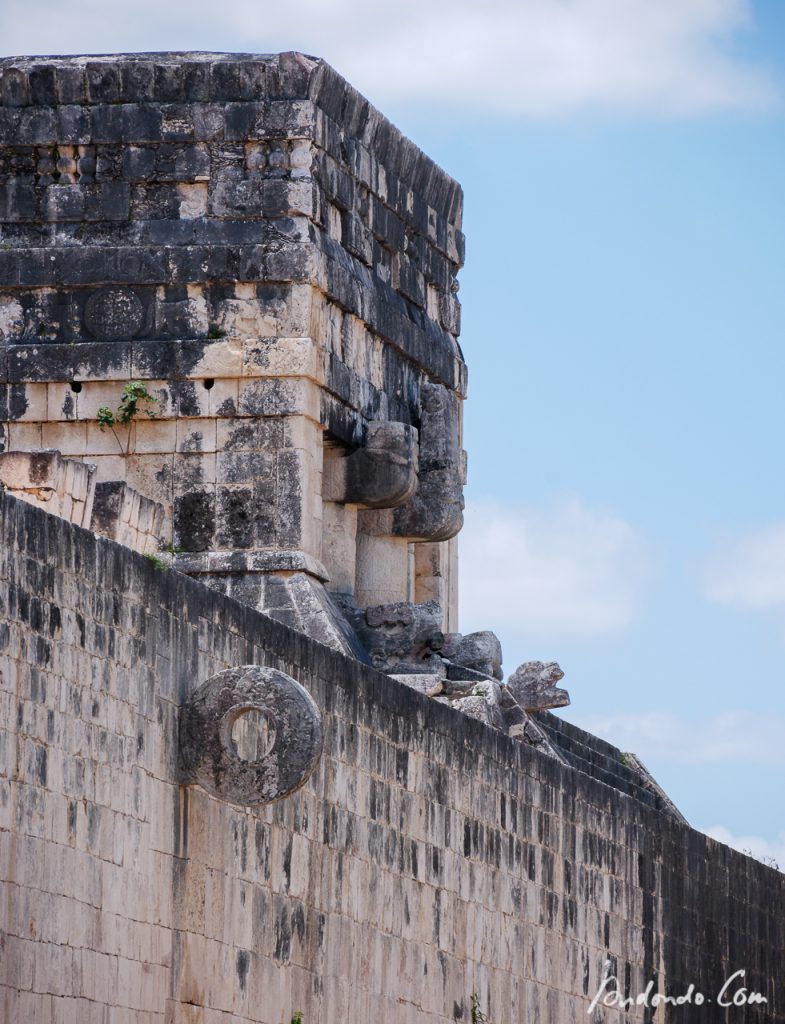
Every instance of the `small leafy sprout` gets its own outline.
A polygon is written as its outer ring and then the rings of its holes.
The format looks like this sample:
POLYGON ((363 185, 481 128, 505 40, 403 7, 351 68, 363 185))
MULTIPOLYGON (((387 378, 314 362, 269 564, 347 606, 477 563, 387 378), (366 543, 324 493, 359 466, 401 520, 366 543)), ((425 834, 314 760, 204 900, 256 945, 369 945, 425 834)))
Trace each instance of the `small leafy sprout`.
POLYGON ((124 386, 117 410, 113 412, 108 406, 103 406, 98 409, 97 420, 100 431, 111 429, 123 455, 128 455, 130 451, 130 432, 127 445, 125 449, 114 427, 118 426, 129 427, 142 410, 149 418, 155 418, 156 413, 153 407, 158 401, 147 389, 143 381, 131 381, 124 386), (140 405, 145 406, 140 411, 140 405))
POLYGON ((216 339, 221 338, 226 336, 226 331, 221 328, 218 324, 213 323, 209 325, 208 334, 208 338, 212 339, 216 339))
POLYGON ((303 1024, 303 1015, 301 1011, 296 1011, 292 1016, 290 1024, 303 1024))
POLYGON ((102 431, 107 427, 113 427, 115 422, 115 417, 111 410, 105 406, 99 408, 97 415, 97 420, 102 431))
POLYGON ((148 392, 143 382, 139 381, 130 381, 123 389, 117 415, 117 422, 123 425, 130 425, 139 410, 139 403, 145 403, 144 412, 151 418, 155 418, 155 411, 149 407, 157 403, 157 399, 148 392))
POLYGON ((144 556, 152 565, 155 569, 163 571, 169 567, 166 561, 153 553, 149 553, 144 556))

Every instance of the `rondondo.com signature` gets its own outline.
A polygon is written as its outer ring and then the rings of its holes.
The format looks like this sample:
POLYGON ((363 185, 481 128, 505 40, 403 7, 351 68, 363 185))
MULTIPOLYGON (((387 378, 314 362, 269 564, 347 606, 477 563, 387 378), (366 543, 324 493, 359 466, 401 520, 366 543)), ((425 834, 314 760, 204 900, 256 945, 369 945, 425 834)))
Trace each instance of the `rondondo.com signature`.
POLYGON ((768 1000, 760 993, 748 990, 744 983, 746 973, 745 969, 739 969, 727 978, 717 993, 712 995, 705 995, 692 984, 680 995, 666 994, 655 991, 655 981, 650 980, 644 991, 635 995, 623 996, 619 988, 617 977, 611 973, 611 962, 606 960, 602 982, 587 1011, 589 1015, 599 1006, 629 1009, 638 1006, 655 1008, 661 1005, 676 1006, 697 1006, 714 1003, 722 1007, 740 1007, 753 1004, 767 1004, 768 1000))

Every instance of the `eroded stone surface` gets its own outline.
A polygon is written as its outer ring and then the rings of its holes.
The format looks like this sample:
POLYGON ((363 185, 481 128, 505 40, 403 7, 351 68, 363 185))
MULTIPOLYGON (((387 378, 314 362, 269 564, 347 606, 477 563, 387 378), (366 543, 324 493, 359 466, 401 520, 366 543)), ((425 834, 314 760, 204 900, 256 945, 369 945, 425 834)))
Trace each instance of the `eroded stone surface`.
POLYGON ((464 667, 473 671, 499 680, 503 679, 502 664, 502 648, 498 638, 492 631, 480 631, 470 634, 447 634, 441 653, 443 657, 456 666, 464 667))
POLYGON ((445 682, 443 674, 439 672, 401 673, 390 673, 392 678, 430 697, 436 697, 445 690, 445 682))
POLYGON ((393 508, 406 502, 413 496, 418 484, 418 435, 416 429, 404 423, 381 422, 369 424, 366 444, 344 458, 329 460, 333 474, 325 483, 325 497, 329 500, 366 508, 393 508))
POLYGON ((223 671, 200 685, 188 699, 181 710, 179 740, 184 779, 198 784, 212 794, 233 803, 252 805, 269 803, 291 794, 305 783, 318 762, 323 747, 320 710, 305 689, 291 677, 277 670, 249 665, 223 671), (238 751, 236 723, 248 713, 262 716, 266 723, 266 750, 255 746, 257 756, 252 760, 242 757, 238 751))
POLYGON ((570 704, 569 692, 554 685, 563 678, 564 674, 559 665, 554 662, 531 661, 523 664, 510 676, 507 682, 509 688, 519 705, 526 711, 535 711, 566 706, 570 704))
POLYGON ((431 673, 443 665, 438 653, 445 639, 441 630, 442 612, 438 604, 431 602, 416 604, 409 602, 399 602, 360 609, 356 609, 347 603, 343 604, 348 620, 368 654, 372 665, 382 671, 403 675, 414 673, 431 673))
POLYGON ((463 524, 463 487, 465 480, 465 455, 460 446, 460 417, 458 396, 440 383, 426 383, 422 387, 419 436, 419 464, 417 489, 410 501, 394 510, 392 517, 393 533, 398 536, 429 541, 444 541, 456 536, 463 524))
POLYGON ((13 451, 45 447, 95 463, 99 482, 120 480, 164 507, 164 541, 185 554, 294 552, 325 567, 317 582, 364 603, 438 599, 453 620, 458 597, 445 540, 459 530, 463 470, 458 438, 466 375, 460 348, 456 277, 463 260, 461 189, 323 62, 297 53, 265 56, 187 53, 79 58, 29 58, 0 62, 0 75, 25 102, 5 107, 0 123, 0 352, 0 444, 13 451), (97 409, 117 407, 125 383, 140 379, 155 397, 155 419, 112 434, 96 429, 97 409), (435 557, 417 558, 414 545, 446 545, 435 557), (325 544, 325 522, 347 534, 325 544), (383 583, 373 569, 382 557, 390 566, 383 583), (342 459, 325 458, 330 446, 340 446, 342 459))
MULTIPOLYGON (((684 992, 685 938, 712 935, 716 956, 693 956, 689 981, 703 992, 718 992, 729 964, 744 964, 748 986, 767 995, 766 1024, 785 1023, 782 982, 773 965, 785 943, 785 876, 683 825, 622 759, 621 751, 542 711, 537 720, 576 760, 569 766, 327 648, 176 572, 160 572, 144 558, 0 492, 0 567, 4 608, 0 629, 0 698, 11 711, 0 722, 0 850, 4 851, 2 995, 4 1022, 111 1019, 187 1022, 231 1017, 233 1024, 280 1024, 302 1011, 305 1024, 364 1024, 401 1019, 447 1024, 470 1020, 473 992, 494 1021, 533 1020, 546 1024, 583 1020, 611 957, 632 991, 684 992), (253 808, 217 799, 178 775, 178 710, 199 681, 254 658, 305 682, 324 716, 324 754, 305 785, 289 798, 253 808), (95 585, 110 576, 123 581, 122 593, 95 585)), ((653 1015, 639 1006, 621 1017, 642 1024, 653 1015)), ((251 753, 267 749, 270 729, 259 729, 251 753)), ((252 737, 232 731, 241 747, 252 737)))
POLYGON ((21 499, 45 509, 51 514, 83 526, 90 526, 96 485, 94 465, 63 458, 59 452, 51 450, 40 450, 29 452, 10 452, 0 453, 0 486, 21 499))
POLYGON ((160 551, 163 532, 164 509, 160 504, 144 497, 121 481, 101 482, 96 485, 90 527, 92 531, 141 553, 153 555, 160 551))
POLYGON ((84 320, 86 328, 92 336, 100 340, 113 340, 133 337, 138 333, 144 322, 144 305, 131 289, 123 288, 105 288, 92 293, 86 301, 84 312, 84 320))
POLYGON ((26 505, 0 493, 0 863, 4 866, 1 1001, 8 1020, 245 1021, 362 1024, 372 1021, 466 1022, 481 1005, 492 1020, 582 1020, 607 962, 618 965, 631 992, 681 984, 692 937, 716 932, 716 965, 691 958, 690 983, 717 992, 719 971, 737 955, 770 997, 771 1023, 785 1020, 772 964, 785 944, 782 887, 774 874, 688 829, 638 760, 538 709, 567 703, 558 665, 529 662, 501 686, 501 653, 492 634, 457 635, 454 536, 460 527, 465 464, 459 434, 465 370, 458 346, 457 272, 463 258, 460 189, 321 61, 299 55, 144 54, 119 57, 0 60, 0 445, 25 453, 17 491, 26 505), (210 590, 30 506, 55 510, 57 453, 38 460, 42 446, 95 466, 109 505, 131 487, 163 507, 177 567, 209 581, 210 590), (155 417, 112 435, 97 429, 97 409, 115 405, 131 379, 142 380, 155 396, 155 417), (293 677, 304 679, 324 710, 326 758, 309 779, 321 742, 318 713, 293 677), (377 665, 409 688, 368 668, 352 621, 377 665))
POLYGON ((479 719, 494 729, 503 729, 505 724, 500 705, 500 688, 497 682, 490 680, 477 682, 469 695, 452 699, 451 705, 471 717, 479 719))

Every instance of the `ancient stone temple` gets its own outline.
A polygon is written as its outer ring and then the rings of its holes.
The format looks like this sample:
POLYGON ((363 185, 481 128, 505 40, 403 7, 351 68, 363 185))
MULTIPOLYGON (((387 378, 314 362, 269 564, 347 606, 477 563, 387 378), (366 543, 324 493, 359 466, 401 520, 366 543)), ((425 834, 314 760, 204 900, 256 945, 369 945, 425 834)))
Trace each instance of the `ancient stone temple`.
POLYGON ((463 254, 460 189, 323 63, 291 53, 277 58, 164 57, 9 63, 4 69, 3 236, 0 325, 11 356, 8 450, 49 449, 96 464, 96 481, 120 480, 164 507, 163 537, 177 550, 175 566, 341 650, 348 650, 328 594, 347 595, 360 605, 437 600, 447 627, 455 618, 454 536, 460 528, 463 467, 459 412, 467 378, 457 339, 459 323, 456 276, 463 254), (119 438, 95 421, 99 408, 116 406, 128 381, 142 381, 155 402, 119 438))
POLYGON ((504 678, 501 648, 492 631, 462 635, 457 622, 458 556, 466 466, 461 423, 468 376, 461 351, 457 275, 463 260, 462 190, 324 62, 295 53, 266 56, 187 53, 0 60, 0 508, 3 536, 0 583, 0 1020, 12 1022, 343 1024, 445 1022, 785 1021, 785 881, 782 875, 693 831, 640 761, 551 714, 570 703, 558 664, 531 660, 504 678), (760 998, 720 1010, 721 987, 737 969, 760 998), (693 987, 705 1006, 656 1004, 693 987))

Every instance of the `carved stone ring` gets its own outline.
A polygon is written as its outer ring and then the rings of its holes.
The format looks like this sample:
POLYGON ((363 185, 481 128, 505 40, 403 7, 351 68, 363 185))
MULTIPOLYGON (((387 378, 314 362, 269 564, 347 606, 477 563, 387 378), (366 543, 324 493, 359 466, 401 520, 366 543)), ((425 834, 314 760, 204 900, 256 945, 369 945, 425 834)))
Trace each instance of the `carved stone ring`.
POLYGON ((310 695, 296 680, 278 670, 256 666, 242 666, 221 672, 205 682, 190 696, 181 711, 179 737, 181 763, 185 784, 197 784, 214 796, 232 803, 250 805, 266 804, 287 796, 302 786, 315 768, 322 751, 323 737, 320 711, 310 695))

